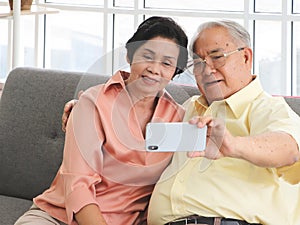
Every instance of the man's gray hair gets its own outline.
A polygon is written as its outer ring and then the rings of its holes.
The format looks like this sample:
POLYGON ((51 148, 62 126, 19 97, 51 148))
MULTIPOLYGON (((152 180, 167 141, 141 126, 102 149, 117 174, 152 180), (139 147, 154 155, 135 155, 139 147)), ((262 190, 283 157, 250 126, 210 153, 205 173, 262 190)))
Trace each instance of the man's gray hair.
POLYGON ((191 40, 190 47, 189 45, 190 54, 193 54, 194 50, 194 44, 197 39, 202 31, 209 28, 218 27, 222 27, 226 29, 231 37, 232 37, 233 42, 237 44, 238 45, 243 45, 239 47, 251 47, 251 42, 250 35, 246 29, 243 26, 236 22, 229 20, 222 20, 220 21, 214 21, 206 22, 200 25, 197 30, 192 39, 191 40))

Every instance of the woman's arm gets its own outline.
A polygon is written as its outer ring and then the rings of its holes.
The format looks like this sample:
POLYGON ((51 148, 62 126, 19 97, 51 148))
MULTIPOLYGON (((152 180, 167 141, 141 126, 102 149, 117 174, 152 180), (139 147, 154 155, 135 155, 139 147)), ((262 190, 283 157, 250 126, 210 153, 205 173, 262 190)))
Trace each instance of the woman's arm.
POLYGON ((80 225, 85 224, 90 225, 94 224, 101 225, 106 225, 106 224, 100 211, 100 207, 96 197, 97 185, 103 181, 100 172, 103 164, 101 147, 104 139, 104 135, 98 111, 97 110, 95 99, 97 95, 97 89, 91 89, 91 91, 82 96, 72 111, 68 119, 68 123, 66 128, 66 132, 63 161, 60 171, 63 180, 65 200, 65 205, 69 223, 73 220, 77 220, 80 225))
POLYGON ((81 225, 107 225, 106 221, 104 219, 98 206, 94 204, 91 204, 84 206, 79 212, 75 214, 75 218, 78 224, 81 225))

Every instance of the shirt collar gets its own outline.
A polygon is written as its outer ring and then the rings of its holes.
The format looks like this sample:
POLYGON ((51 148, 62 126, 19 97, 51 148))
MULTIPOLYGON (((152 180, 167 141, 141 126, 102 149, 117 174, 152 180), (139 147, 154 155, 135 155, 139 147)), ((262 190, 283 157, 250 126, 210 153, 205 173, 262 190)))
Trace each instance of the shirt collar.
POLYGON ((226 102, 229 106, 236 117, 238 117, 243 113, 245 109, 249 104, 251 102, 257 98, 263 91, 260 81, 256 76, 253 76, 253 79, 251 83, 250 83, 245 87, 225 100, 226 102))
MULTIPOLYGON (((237 92, 226 99, 220 101, 216 101, 211 104, 220 104, 224 103, 229 106, 236 117, 238 117, 243 113, 245 109, 249 104, 251 102, 259 96, 263 91, 260 81, 257 77, 257 76, 253 75, 253 79, 251 83, 250 83, 245 87, 237 92)), ((204 97, 205 96, 201 96, 196 100, 195 104, 196 110, 199 112, 201 108, 204 109, 202 108, 208 109, 209 107, 206 100, 204 97)))
POLYGON ((113 86, 119 86, 123 89, 125 89, 126 88, 125 81, 129 76, 130 74, 128 72, 122 71, 117 71, 105 84, 104 88, 104 92, 105 92, 111 88, 113 86))
MULTIPOLYGON (((104 89, 104 93, 114 86, 117 86, 124 90, 126 90, 126 86, 125 82, 128 78, 130 75, 131 74, 125 71, 117 71, 105 84, 104 89)), ((165 89, 161 91, 157 94, 157 98, 158 97, 164 96, 163 97, 168 99, 171 100, 172 98, 168 92, 165 89)))

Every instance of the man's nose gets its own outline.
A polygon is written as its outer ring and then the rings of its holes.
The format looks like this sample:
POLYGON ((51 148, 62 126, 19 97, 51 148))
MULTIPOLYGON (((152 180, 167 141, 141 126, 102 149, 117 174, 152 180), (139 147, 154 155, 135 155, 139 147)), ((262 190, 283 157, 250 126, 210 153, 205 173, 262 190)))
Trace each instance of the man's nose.
POLYGON ((216 70, 213 63, 211 62, 206 61, 205 63, 206 63, 204 70, 203 75, 208 76, 212 75, 215 71, 216 73, 216 70))

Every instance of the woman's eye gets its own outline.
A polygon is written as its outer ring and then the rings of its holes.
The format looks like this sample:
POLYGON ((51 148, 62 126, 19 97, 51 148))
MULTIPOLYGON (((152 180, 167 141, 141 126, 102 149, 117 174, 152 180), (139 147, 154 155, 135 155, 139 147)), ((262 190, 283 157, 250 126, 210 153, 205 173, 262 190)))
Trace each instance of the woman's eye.
POLYGON ((165 64, 163 65, 170 67, 168 66, 172 66, 172 63, 171 63, 167 61, 161 63, 165 64))
POLYGON ((152 56, 148 55, 143 55, 144 58, 148 61, 152 61, 153 60, 152 56))

